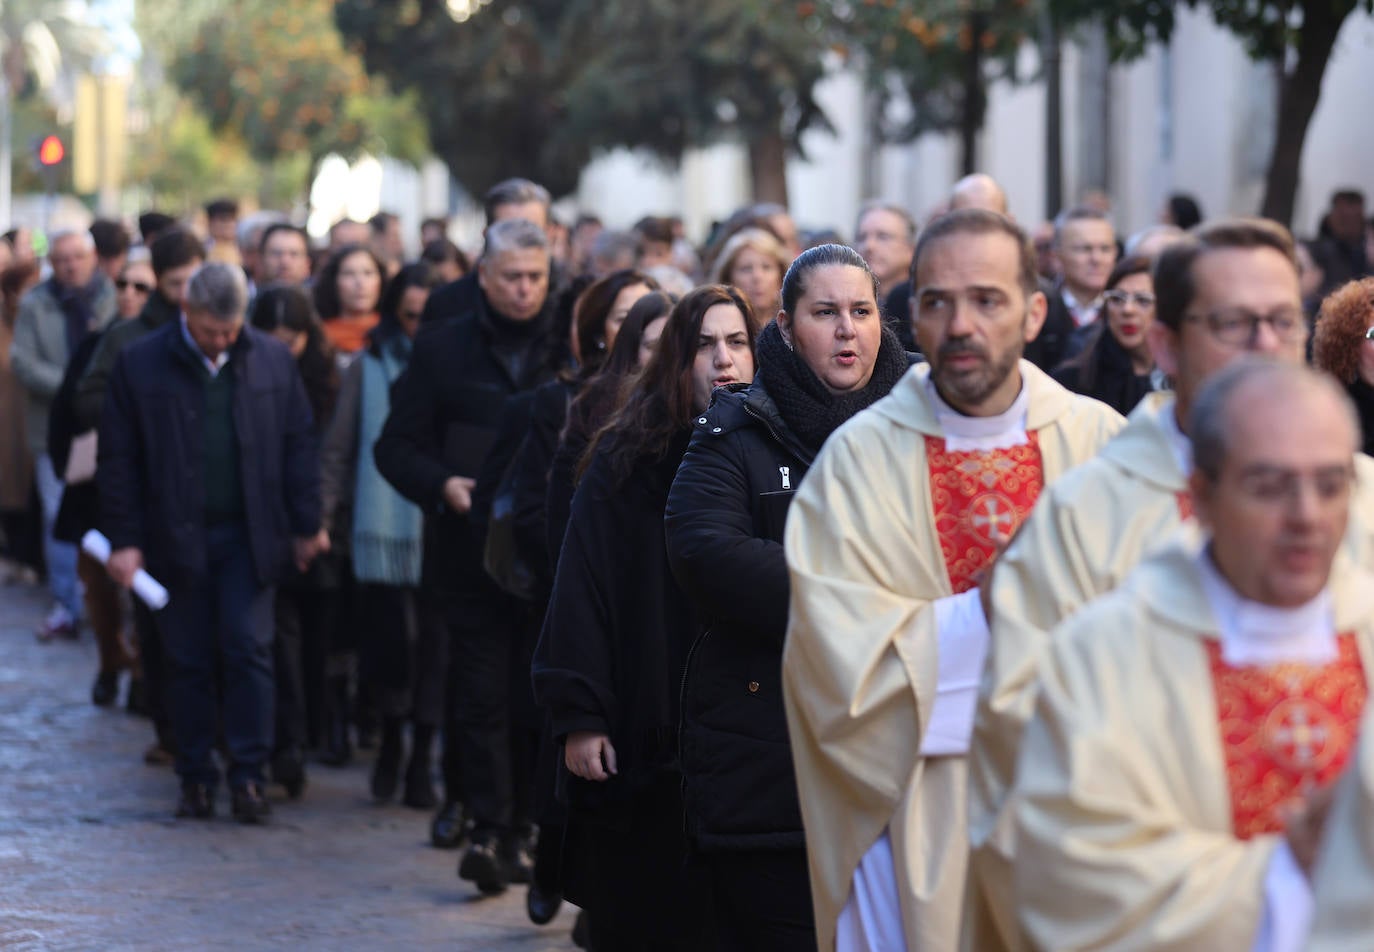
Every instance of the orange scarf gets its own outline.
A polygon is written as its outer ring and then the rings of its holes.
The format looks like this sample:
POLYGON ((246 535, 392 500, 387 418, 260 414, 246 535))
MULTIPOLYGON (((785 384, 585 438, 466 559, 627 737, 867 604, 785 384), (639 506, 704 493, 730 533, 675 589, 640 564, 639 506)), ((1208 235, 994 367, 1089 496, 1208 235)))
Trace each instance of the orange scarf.
POLYGON ((367 344, 367 335, 379 323, 380 315, 376 313, 353 317, 342 316, 322 321, 325 335, 335 350, 341 353, 353 354, 363 350, 367 344))

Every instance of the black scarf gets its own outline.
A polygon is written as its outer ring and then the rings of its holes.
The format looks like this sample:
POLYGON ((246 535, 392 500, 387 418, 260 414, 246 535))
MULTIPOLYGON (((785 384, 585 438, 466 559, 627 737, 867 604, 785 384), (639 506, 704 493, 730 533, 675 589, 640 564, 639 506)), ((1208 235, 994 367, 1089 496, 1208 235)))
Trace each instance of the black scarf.
POLYGON ((783 340, 775 320, 763 329, 756 346, 759 362, 758 375, 789 429, 810 449, 818 450, 831 433, 847 420, 888 394, 910 367, 908 358, 894 332, 884 324, 879 349, 870 381, 863 389, 845 394, 833 394, 797 354, 783 340))
POLYGON ((1136 375, 1131 354, 1124 349, 1105 323, 1105 319, 1099 322, 1093 340, 1089 342, 1081 364, 1080 392, 1111 406, 1123 415, 1127 415, 1152 389, 1149 374, 1136 375))

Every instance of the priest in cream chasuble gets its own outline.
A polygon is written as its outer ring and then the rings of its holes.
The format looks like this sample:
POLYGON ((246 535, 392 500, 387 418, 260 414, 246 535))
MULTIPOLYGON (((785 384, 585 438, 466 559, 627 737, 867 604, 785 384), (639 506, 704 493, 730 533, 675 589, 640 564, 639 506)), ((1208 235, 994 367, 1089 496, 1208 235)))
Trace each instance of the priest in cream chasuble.
POLYGON ((923 234, 913 264, 916 335, 930 363, 913 369, 886 398, 839 429, 826 444, 791 507, 784 540, 791 578, 790 619, 783 661, 785 698, 808 849, 820 948, 952 950, 958 939, 967 850, 965 755, 987 636, 977 582, 1048 483, 1096 452, 1123 422, 1112 409, 1066 391, 1018 355, 1043 321, 1045 302, 1035 283, 1033 254, 1016 225, 993 213, 967 210, 942 217, 923 234))
MULTIPOLYGON (((1193 397, 1208 378, 1237 358, 1256 353, 1296 364, 1304 362, 1306 333, 1291 235, 1271 222, 1241 220, 1216 222, 1164 250, 1155 268, 1156 324, 1151 330, 1159 363, 1174 379, 1178 393, 1151 394, 1132 412, 1127 425, 1096 457, 1047 488, 1031 516, 996 565, 992 585, 991 640, 969 757, 971 864, 964 948, 985 952, 1019 948, 1011 910, 1011 865, 1016 840, 1007 798, 1025 723, 1034 705, 1037 664, 1047 649, 1050 631, 1089 601, 1115 588, 1147 556, 1177 542, 1196 545, 1197 534, 1188 491, 1193 456, 1186 423, 1193 397)), ((1358 478, 1346 546, 1357 563, 1374 565, 1374 460, 1361 454, 1356 459, 1358 478)))
POLYGON ((1024 945, 1036 949, 1244 950, 1294 952, 1306 946, 1314 898, 1309 881, 1320 824, 1308 822, 1354 752, 1366 698, 1374 632, 1374 576, 1341 551, 1354 486, 1358 425, 1348 399, 1332 381, 1301 367, 1247 358, 1220 372, 1202 389, 1191 418, 1196 468, 1189 485, 1204 534, 1202 546, 1175 546, 1144 561, 1119 588, 1077 613, 1055 631, 1042 667, 1034 715, 1026 730, 1010 800, 1016 825, 1015 910, 1024 945))

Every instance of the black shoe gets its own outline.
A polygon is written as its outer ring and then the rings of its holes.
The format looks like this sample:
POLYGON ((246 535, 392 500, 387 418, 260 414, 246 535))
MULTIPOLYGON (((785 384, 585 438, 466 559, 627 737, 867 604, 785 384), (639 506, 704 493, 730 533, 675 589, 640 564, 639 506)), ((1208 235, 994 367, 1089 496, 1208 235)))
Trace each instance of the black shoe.
POLYGON ((431 825, 431 844, 437 848, 444 849, 457 849, 466 837, 466 818, 462 803, 450 800, 444 803, 434 818, 431 825))
POLYGON ((141 677, 131 677, 125 701, 125 708, 128 713, 139 716, 147 717, 151 716, 151 710, 148 703, 145 682, 141 677))
POLYGON ((500 849, 500 856, 506 868, 509 881, 518 884, 529 884, 533 880, 535 834, 530 833, 519 833, 503 838, 500 849))
POLYGON ((587 911, 584 909, 579 911, 578 915, 571 933, 571 939, 576 947, 584 950, 590 948, 590 935, 587 911))
POLYGON ((529 886, 526 898, 526 906, 528 917, 534 924, 542 926, 547 924, 553 920, 560 910, 563 900, 562 894, 558 892, 547 892, 542 889, 537 882, 532 881, 529 886))
POLYGON ((307 780, 303 755, 298 748, 284 748, 273 756, 270 767, 272 779, 284 787, 289 798, 295 800, 301 797, 307 785, 307 780))
POLYGON ((118 697, 119 672, 101 672, 97 674, 97 677, 92 688, 92 701, 95 706, 104 707, 112 705, 118 697))
POLYGON ((194 783, 183 784, 179 801, 176 808, 175 817, 180 818, 209 819, 214 816, 214 797, 212 787, 206 784, 194 783))
POLYGON ((421 758, 413 752, 406 769, 404 790, 402 800, 404 805, 411 808, 428 810, 434 808, 438 803, 430 774, 430 766, 427 758, 421 758))
POLYGON ((247 824, 256 824, 265 822, 271 816, 271 808, 259 783, 250 782, 232 792, 232 814, 239 822, 247 824))
POLYGON ((400 732, 388 730, 383 735, 382 743, 375 762, 371 778, 371 793, 377 801, 390 801, 395 795, 398 786, 402 754, 402 741, 400 732))
POLYGON ((458 866, 458 876, 475 884, 480 892, 486 895, 495 895, 504 892, 509 882, 509 875, 506 865, 501 859, 496 842, 491 839, 474 839, 458 866))

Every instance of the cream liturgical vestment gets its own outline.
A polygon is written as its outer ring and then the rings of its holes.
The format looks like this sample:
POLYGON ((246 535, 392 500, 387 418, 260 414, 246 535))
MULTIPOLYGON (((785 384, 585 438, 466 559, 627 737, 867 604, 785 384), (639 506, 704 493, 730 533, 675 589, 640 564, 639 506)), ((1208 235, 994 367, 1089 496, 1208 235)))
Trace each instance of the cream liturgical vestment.
MULTIPOLYGON (((1176 424, 1173 394, 1157 393, 1147 396, 1131 414, 1127 425, 1096 457, 1047 488, 1038 505, 998 563, 994 575, 991 638, 969 755, 969 830, 972 846, 963 949, 981 952, 1021 948, 1012 918, 1011 858, 1015 849, 1015 833, 1007 794, 1013 779, 1023 728, 1034 706, 1037 666, 1049 643, 1049 632, 1080 607, 1116 587, 1145 558, 1174 544, 1197 546, 1198 533, 1187 494, 1187 477, 1191 469, 1191 448, 1176 424)), ((1360 454, 1356 456, 1357 486, 1345 548, 1358 564, 1374 564, 1374 460, 1360 454)))
POLYGON ((1374 944, 1374 708, 1367 708, 1359 744, 1358 760, 1349 766, 1338 787, 1334 804, 1326 821, 1322 847, 1313 874, 1315 909, 1309 952, 1367 952, 1374 944))
POLYGON ((783 658, 785 701, 807 839, 819 947, 834 949, 838 919, 854 891, 856 871, 871 849, 887 865, 907 949, 947 952, 957 944, 967 853, 965 763, 973 699, 987 637, 973 582, 989 557, 981 542, 1010 533, 1037 490, 1095 453, 1124 422, 1107 406, 1070 393, 1024 359, 1019 365, 1024 387, 1015 407, 1000 419, 959 417, 937 398, 926 365, 914 367, 888 396, 832 434, 791 506, 784 539, 791 580, 789 628, 783 658))
POLYGON ((1310 924, 1312 896, 1281 832, 1286 810, 1338 777, 1353 749, 1365 700, 1374 638, 1374 575, 1342 559, 1322 596, 1305 606, 1283 611, 1245 601, 1226 585, 1206 554, 1181 545, 1147 559, 1122 586, 1073 616, 1056 630, 1043 664, 1033 717, 1026 728, 1011 799, 1018 840, 1014 864, 1017 917, 1029 948, 1067 952, 1083 949, 1193 952, 1301 949, 1310 924))

